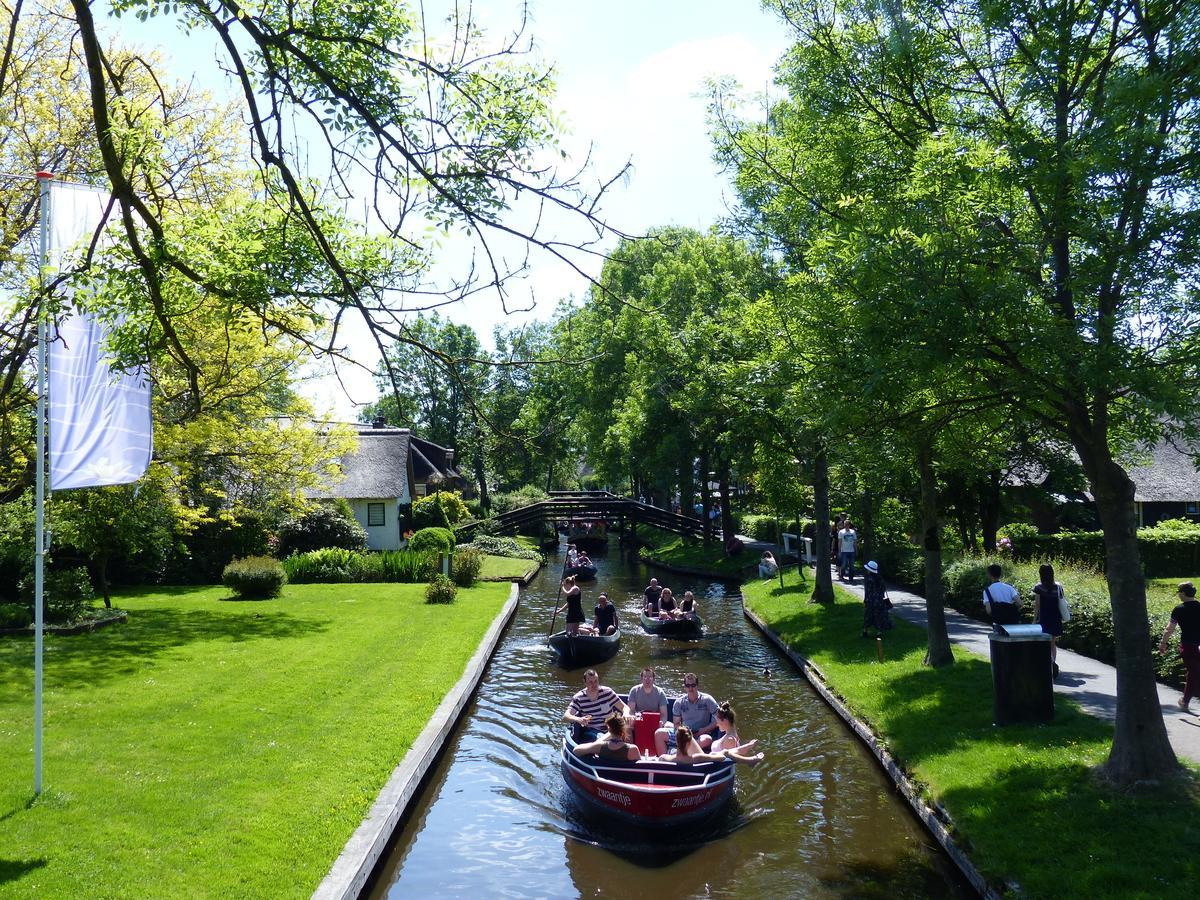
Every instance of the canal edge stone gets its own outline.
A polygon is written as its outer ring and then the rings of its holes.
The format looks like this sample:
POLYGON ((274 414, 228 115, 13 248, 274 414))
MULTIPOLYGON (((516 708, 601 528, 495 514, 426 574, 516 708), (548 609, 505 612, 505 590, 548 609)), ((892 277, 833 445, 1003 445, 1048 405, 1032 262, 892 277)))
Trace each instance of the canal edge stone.
POLYGON ((904 797, 917 817, 975 890, 988 900, 998 900, 1001 896, 988 882, 954 840, 947 826, 952 824, 948 814, 939 806, 936 810, 924 801, 906 774, 867 723, 857 718, 828 685, 824 675, 816 665, 795 650, 745 605, 743 600, 743 615, 787 656, 827 704, 846 722, 857 737, 865 744, 904 797))
POLYGON ((415 800, 422 780, 436 764, 463 711, 471 698, 495 652, 503 633, 516 611, 519 601, 519 584, 513 582, 508 600, 494 619, 475 653, 468 662, 464 673, 436 709, 425 727, 392 773, 363 821, 352 835, 329 871, 312 895, 313 900, 354 900, 362 894, 376 865, 386 851, 393 834, 415 800))

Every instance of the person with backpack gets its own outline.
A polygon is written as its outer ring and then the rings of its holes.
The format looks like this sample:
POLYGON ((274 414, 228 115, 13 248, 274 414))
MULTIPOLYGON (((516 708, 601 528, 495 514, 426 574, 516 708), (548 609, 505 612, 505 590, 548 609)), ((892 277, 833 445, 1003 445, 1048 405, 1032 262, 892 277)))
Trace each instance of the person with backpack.
POLYGON ((1044 563, 1039 568, 1040 583, 1033 588, 1035 622, 1041 626, 1043 633, 1051 635, 1051 648, 1052 676, 1057 677, 1059 673, 1057 662, 1057 641, 1064 631, 1064 624, 1070 617, 1062 584, 1055 581, 1053 566, 1044 563))
POLYGON ((987 567, 987 573, 991 580, 990 584, 985 588, 983 598, 984 605, 994 625, 1005 625, 1018 624, 1020 615, 1021 601, 1019 593, 1011 584, 1001 581, 1002 570, 999 564, 992 564, 987 567))

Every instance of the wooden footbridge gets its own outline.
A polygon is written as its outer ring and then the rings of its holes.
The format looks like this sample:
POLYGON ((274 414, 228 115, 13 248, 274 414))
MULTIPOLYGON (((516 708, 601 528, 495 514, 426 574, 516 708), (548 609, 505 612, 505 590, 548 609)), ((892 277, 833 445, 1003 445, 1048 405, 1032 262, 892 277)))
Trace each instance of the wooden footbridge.
MULTIPOLYGON (((554 491, 547 499, 497 515, 494 519, 501 533, 512 533, 541 523, 576 522, 605 522, 610 528, 615 527, 625 531, 640 523, 649 525, 683 535, 700 538, 705 534, 701 519, 676 513, 639 501, 622 497, 607 491, 554 491)), ((459 541, 468 539, 480 523, 476 521, 464 524, 455 529, 459 541)), ((720 540, 720 529, 714 529, 713 536, 720 540)))

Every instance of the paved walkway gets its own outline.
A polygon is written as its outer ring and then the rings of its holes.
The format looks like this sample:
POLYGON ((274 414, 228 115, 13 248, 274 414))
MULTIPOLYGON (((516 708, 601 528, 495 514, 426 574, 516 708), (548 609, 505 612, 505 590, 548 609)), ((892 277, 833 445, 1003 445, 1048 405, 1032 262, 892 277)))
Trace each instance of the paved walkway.
MULTIPOLYGON (((1056 694, 1072 697, 1087 713, 1113 721, 1116 714, 1116 672, 1114 667, 1059 647, 1057 657, 1060 673, 1054 684, 1056 694)), ((1178 757, 1200 764, 1200 717, 1182 712, 1177 704, 1182 692, 1159 683, 1158 696, 1171 743, 1178 757)), ((989 640, 990 626, 947 607, 945 612, 949 637, 952 642, 985 658, 989 658, 989 640)), ((926 626, 925 598, 888 584, 888 594, 894 605, 893 614, 922 627, 926 626)), ((857 577, 854 585, 839 585, 861 597, 863 593, 862 579, 857 577)), ((834 571, 835 585, 838 574, 834 571)))

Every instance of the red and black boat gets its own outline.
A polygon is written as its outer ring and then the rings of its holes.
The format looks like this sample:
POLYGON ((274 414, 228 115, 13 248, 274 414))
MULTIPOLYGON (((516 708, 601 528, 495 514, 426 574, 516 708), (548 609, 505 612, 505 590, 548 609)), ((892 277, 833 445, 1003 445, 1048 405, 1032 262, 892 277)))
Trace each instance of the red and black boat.
POLYGON ((635 762, 617 761, 596 757, 583 758, 574 753, 575 742, 568 731, 561 748, 561 767, 566 784, 588 809, 630 824, 645 828, 665 828, 706 818, 720 811, 732 796, 735 776, 733 763, 721 760, 688 765, 643 758, 635 762))

